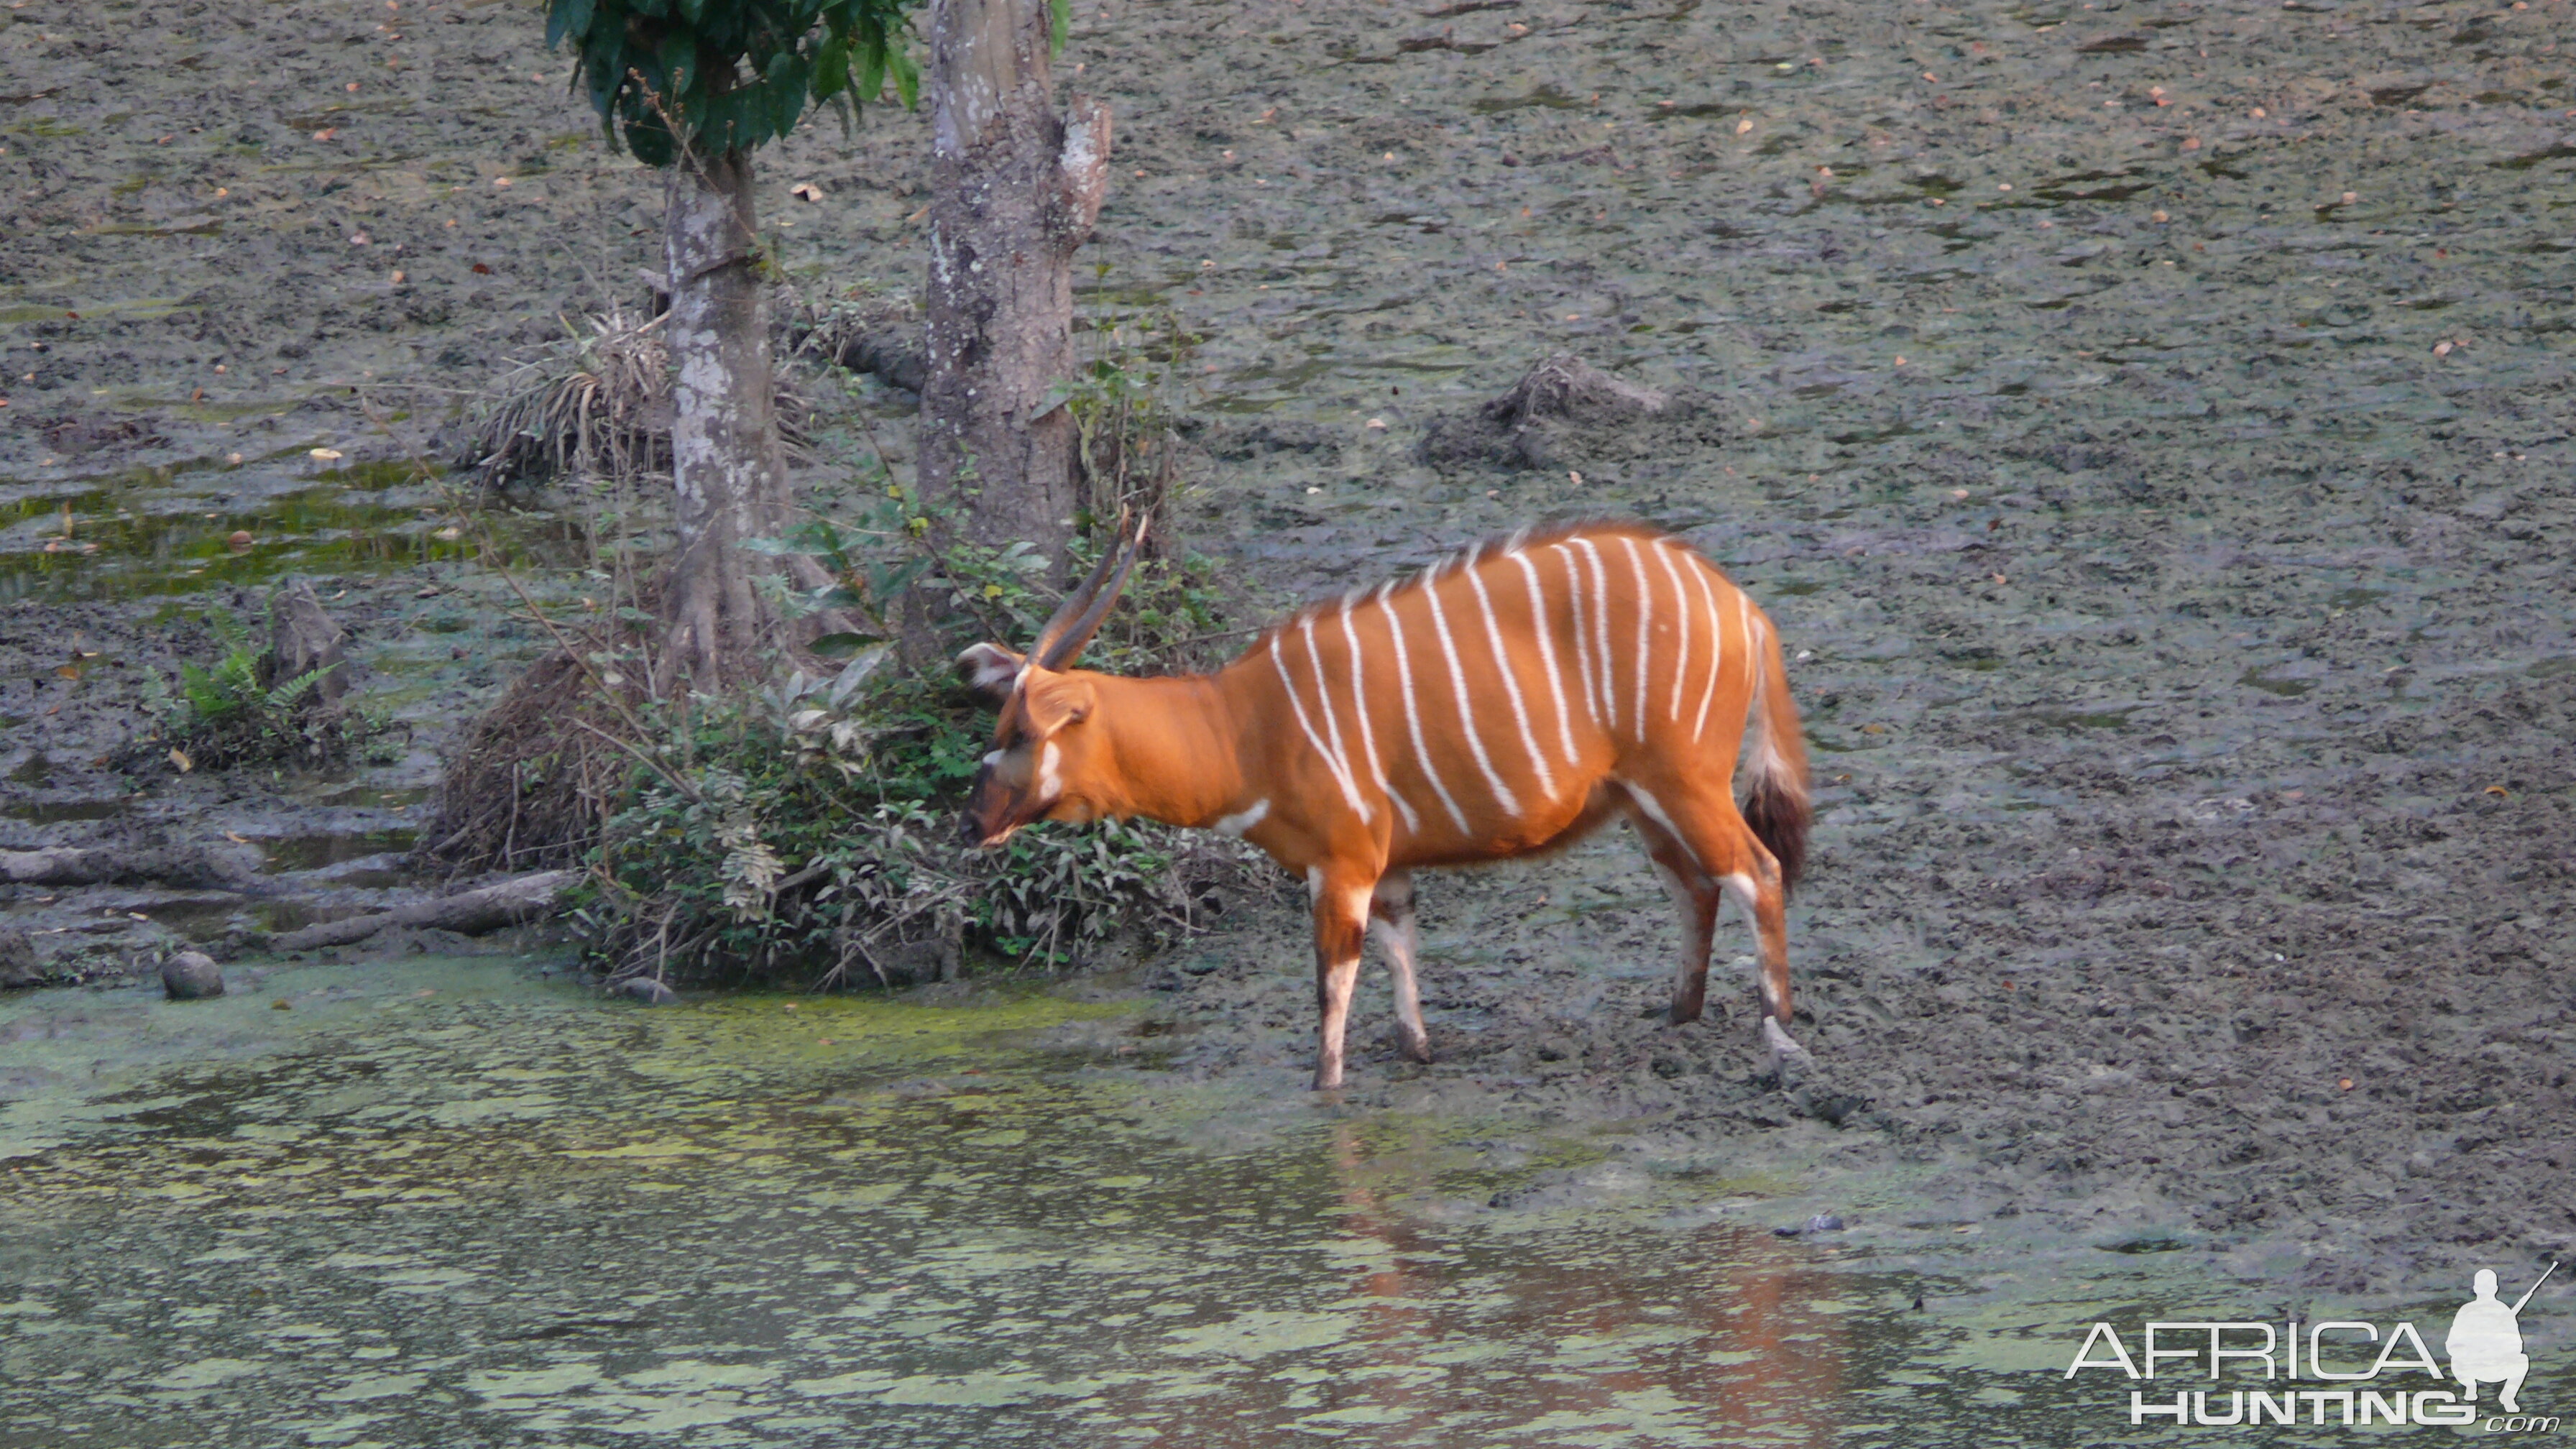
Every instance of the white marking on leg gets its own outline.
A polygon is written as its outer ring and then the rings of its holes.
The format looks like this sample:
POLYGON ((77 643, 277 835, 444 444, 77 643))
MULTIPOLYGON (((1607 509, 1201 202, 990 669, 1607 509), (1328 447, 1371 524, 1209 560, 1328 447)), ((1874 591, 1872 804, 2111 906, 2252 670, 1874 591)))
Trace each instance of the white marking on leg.
POLYGON ((1387 956, 1398 1019, 1410 1048, 1427 1044, 1427 1031, 1422 1017, 1415 966, 1415 945, 1412 913, 1408 910, 1396 921, 1372 920, 1372 930, 1379 934, 1387 956))
POLYGON ((1703 734, 1716 683, 1722 669, 1723 655, 1723 633, 1714 592, 1709 582, 1710 568, 1694 559, 1693 572, 1703 598, 1704 610, 1711 633, 1712 656, 1692 738, 1696 742, 1703 734))
MULTIPOLYGON (((1362 931, 1362 950, 1343 960, 1330 963, 1323 980, 1317 1084, 1320 1088, 1338 1085, 1345 1057, 1344 1049, 1351 996, 1361 964, 1373 884, 1345 888, 1337 905, 1343 920, 1357 921, 1362 931)), ((1325 885, 1321 868, 1309 868, 1310 891, 1319 901, 1325 885)))
POLYGON ((1394 586, 1391 582, 1379 588, 1377 603, 1386 618, 1395 652, 1403 702, 1416 766, 1421 770, 1462 835, 1471 833, 1466 817, 1438 774, 1424 738, 1403 630, 1390 599, 1394 586))
POLYGON ((1471 571, 1466 574, 1480 606, 1487 639, 1495 658, 1496 669, 1504 684, 1513 713, 1538 780, 1542 800, 1553 799, 1556 793, 1552 773, 1535 738, 1512 661, 1505 649, 1496 614, 1479 572, 1471 571))
POLYGON ((1652 608, 1651 589, 1635 539, 1624 535, 1620 540, 1630 560, 1636 586, 1637 621, 1636 656, 1635 722, 1637 739, 1642 743, 1646 737, 1647 715, 1646 704, 1651 642, 1650 628, 1652 608))
POLYGON ((1370 818, 1370 812, 1359 796, 1353 781, 1331 752, 1315 728, 1289 674, 1279 647, 1277 630, 1272 632, 1269 642, 1269 652, 1301 730, 1336 782, 1350 807, 1365 821, 1370 818))
POLYGON ((1516 797, 1495 770, 1474 721, 1472 705, 1458 654, 1435 586, 1423 590, 1446 663, 1464 734, 1474 760, 1501 808, 1509 816, 1518 817, 1521 812, 1516 797))
POLYGON ((1263 797, 1244 810, 1221 817, 1212 824, 1212 828, 1223 834, 1240 837, 1266 817, 1270 809, 1270 801, 1263 797))
POLYGON ((1605 568, 1598 549, 1589 539, 1578 536, 1571 541, 1583 551, 1588 561, 1593 583, 1593 625, 1599 663, 1602 702, 1608 716, 1607 723, 1614 730, 1617 725, 1613 663, 1609 634, 1609 614, 1605 568))
POLYGON ((1773 1058, 1775 1068, 1784 1067, 1794 1061, 1802 1065, 1812 1058, 1807 1050, 1788 1035, 1775 1018, 1766 1012, 1762 1019, 1762 1033, 1773 1058))
POLYGON ((1672 692, 1668 718, 1677 722, 1689 662, 1691 635, 1687 597, 1670 545, 1660 543, 1654 550, 1675 590, 1679 634, 1676 659, 1671 670, 1672 692))
POLYGON ((1539 647, 1557 718, 1565 761, 1570 766, 1577 765, 1579 757, 1570 727, 1570 716, 1552 638, 1553 622, 1549 615, 1536 568, 1525 555, 1514 553, 1510 556, 1524 576, 1531 609, 1532 627, 1539 647))
POLYGON ((1632 782, 1620 779, 1620 784, 1645 815, 1666 833, 1697 868, 1705 871, 1706 863, 1699 858, 1687 839, 1679 831, 1672 818, 1650 792, 1632 782))
POLYGON ((1000 750, 993 750, 983 756, 981 762, 982 766, 988 769, 995 767, 1004 757, 1004 752, 1000 750))
POLYGON ((1578 677, 1582 685, 1589 720, 1598 727, 1602 722, 1591 665, 1586 613, 1579 565, 1571 548, 1561 543, 1551 546, 1551 551, 1559 555, 1565 564, 1572 615, 1578 677))
MULTIPOLYGON (((1331 699, 1322 660, 1314 638, 1313 615, 1310 610, 1299 622, 1330 740, 1333 762, 1339 777, 1356 785, 1356 776, 1350 764, 1331 699)), ((1355 692, 1354 707, 1364 710, 1365 700, 1355 692)), ((1364 823, 1371 819, 1371 812, 1363 806, 1360 813, 1364 823)))
POLYGON ((1374 743, 1368 691, 1365 686, 1359 641, 1350 615, 1352 598, 1346 597, 1341 607, 1339 621, 1349 650, 1351 682, 1362 747, 1372 780, 1383 794, 1391 801, 1409 833, 1420 834, 1419 818, 1414 806, 1391 786, 1374 743))
POLYGON ((1306 881, 1310 896, 1310 901, 1320 900, 1325 875, 1319 866, 1310 866, 1306 872, 1306 881))
POLYGON ((1739 872, 1719 878, 1720 882, 1739 906, 1754 939, 1755 976, 1764 1004, 1767 1020, 1774 1009, 1769 976, 1762 963, 1767 960, 1767 948, 1763 940, 1758 910, 1758 888, 1753 876, 1739 872))
POLYGON ((1062 795, 1062 784, 1059 776, 1060 754, 1059 747, 1051 740, 1043 745, 1040 753, 1039 796, 1042 801, 1053 801, 1062 795))

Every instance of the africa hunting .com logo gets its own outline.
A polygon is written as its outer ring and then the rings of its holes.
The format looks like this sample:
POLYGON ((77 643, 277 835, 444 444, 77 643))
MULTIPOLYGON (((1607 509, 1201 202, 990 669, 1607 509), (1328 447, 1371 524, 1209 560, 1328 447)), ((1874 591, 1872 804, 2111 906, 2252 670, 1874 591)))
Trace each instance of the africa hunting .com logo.
POLYGON ((2557 1267, 2555 1262, 2510 1306, 2499 1299, 2497 1273, 2482 1268, 2474 1275, 2472 1299, 2455 1312, 2443 1343, 2449 1369, 2436 1360, 2411 1321, 2401 1321, 2383 1335, 2378 1324, 2351 1320, 2260 1322, 2156 1321, 2145 1324, 2135 1357, 2111 1323, 2096 1321, 2064 1373, 2069 1380, 2085 1370, 2118 1372, 2131 1380, 2154 1380, 2167 1360, 2206 1361, 2207 1378, 2220 1379, 2231 1366, 2243 1377, 2259 1366, 2261 1379, 2280 1388, 2211 1390, 2177 1391, 2169 1401, 2138 1388, 2129 1391, 2128 1422, 2134 1426, 2157 1421, 2206 1426, 2313 1425, 2467 1425, 2480 1422, 2480 1387, 2495 1390, 2484 1426, 2491 1432, 2555 1431, 2559 1418, 2525 1413, 2518 1400, 2530 1367, 2517 1316, 2557 1267), (2376 1352, 2367 1368, 2328 1367, 2328 1356, 2367 1354, 2375 1344, 2376 1352), (2403 1375, 2425 1374, 2447 1386, 2433 1389, 2403 1375), (2339 1387, 2293 1388, 2301 1379, 2339 1387))

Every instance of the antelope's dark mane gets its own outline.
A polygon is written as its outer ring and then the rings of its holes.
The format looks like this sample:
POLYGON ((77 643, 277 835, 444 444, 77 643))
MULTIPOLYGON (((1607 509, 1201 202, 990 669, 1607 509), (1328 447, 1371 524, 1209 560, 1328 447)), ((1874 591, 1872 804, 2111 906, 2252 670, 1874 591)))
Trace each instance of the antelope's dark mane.
MULTIPOLYGON (((1490 555, 1558 543, 1579 535, 1595 537, 1633 537, 1645 541, 1671 540, 1698 554, 1697 548, 1673 532, 1634 518, 1591 518, 1523 528, 1507 535, 1489 537, 1448 553, 1403 580, 1387 595, 1390 602, 1403 598, 1490 555)), ((1267 647, 1270 641, 1329 612, 1364 602, 1384 586, 1383 582, 1355 587, 1333 596, 1310 600, 1258 635, 1240 658, 1267 647)))

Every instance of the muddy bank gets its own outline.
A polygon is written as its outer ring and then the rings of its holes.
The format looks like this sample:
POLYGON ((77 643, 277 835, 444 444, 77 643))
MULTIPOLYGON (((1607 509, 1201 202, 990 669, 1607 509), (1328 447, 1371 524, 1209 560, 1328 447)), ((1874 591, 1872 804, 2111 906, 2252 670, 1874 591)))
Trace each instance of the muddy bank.
MULTIPOLYGON (((2194 1246, 2285 1291, 2408 1294, 2570 1246, 2568 851, 2576 606, 2554 542, 2570 530, 2569 315, 2576 173, 2565 0, 2493 7, 1624 6, 1541 2, 1423 19, 1361 4, 1080 7, 1066 62, 1118 109, 1119 150, 1089 313, 1169 309, 1205 339, 1187 365, 1208 471, 1183 527, 1257 598, 1286 603, 1554 513, 1641 513, 1689 533, 1782 624, 1821 770, 1819 852, 1792 938, 1822 1075, 1803 1098, 1751 1084, 1750 991, 1680 1034, 1647 1021, 1671 947, 1661 892, 1619 839, 1550 866, 1426 882, 1435 1067, 1362 1064, 1357 1100, 1630 1124, 1711 1165, 1795 1146, 1801 1192, 1899 1170, 1921 1185, 1901 1221, 2047 1222, 2073 1240, 2194 1246), (1677 404, 1633 426, 1552 430, 1539 448, 1440 448, 1535 358, 1568 347, 1677 404)), ((95 576, 42 543, 63 507, 108 521, 111 481, 241 452, 286 493, 300 449, 404 451, 446 405, 649 263, 657 190, 598 144, 526 14, 500 5, 209 7, 108 46, 64 0, 29 0, 0 31, 0 177, 32 224, 0 243, 10 420, 0 444, 8 588, 53 610, 100 598, 95 576), (234 79, 251 65, 275 82, 246 105, 234 79)), ((826 124, 762 162, 787 266, 836 282, 917 277, 927 145, 917 119, 877 112, 846 151, 826 124)), ((1290 1092, 1311 1030, 1301 931, 1285 914, 1170 965, 1173 1071, 1290 1092)), ((902 470, 907 397, 871 382, 855 404, 902 470)), ((75 616, 6 625, 21 680, 75 616)), ((1572 1174, 1520 1186, 1571 1204, 1611 1193, 1572 1174)))

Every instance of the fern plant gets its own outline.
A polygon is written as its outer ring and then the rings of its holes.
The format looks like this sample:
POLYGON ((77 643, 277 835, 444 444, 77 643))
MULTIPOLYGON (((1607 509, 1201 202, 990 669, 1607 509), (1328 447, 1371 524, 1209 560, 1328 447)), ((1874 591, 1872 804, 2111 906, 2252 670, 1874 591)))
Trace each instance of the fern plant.
POLYGON ((150 692, 161 707, 159 727, 132 750, 140 759, 159 755, 183 770, 265 761, 321 762, 336 757, 376 727, 365 715, 336 707, 313 708, 315 693, 329 669, 314 669, 265 687, 259 679, 262 654, 237 616, 220 607, 207 610, 201 618, 223 652, 210 667, 182 662, 178 697, 158 687, 150 692))

